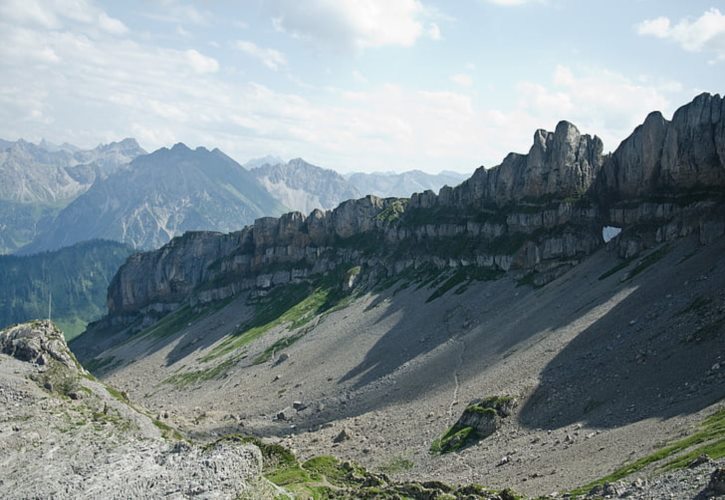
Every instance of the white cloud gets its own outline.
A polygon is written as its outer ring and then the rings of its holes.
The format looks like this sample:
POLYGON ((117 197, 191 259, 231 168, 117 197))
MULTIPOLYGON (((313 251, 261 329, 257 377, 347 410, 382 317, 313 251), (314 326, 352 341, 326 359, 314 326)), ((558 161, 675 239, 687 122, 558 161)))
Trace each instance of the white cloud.
POLYGON ((524 81, 518 85, 519 99, 517 108, 531 118, 523 122, 534 124, 534 120, 539 122, 535 127, 552 128, 558 120, 565 119, 570 121, 586 132, 598 135, 603 139, 606 149, 615 149, 621 140, 627 136, 637 125, 641 123, 649 112, 657 110, 667 113, 672 111, 668 94, 681 91, 681 86, 675 82, 654 83, 646 81, 636 81, 614 72, 601 69, 582 69, 577 75, 571 68, 561 65, 556 67, 549 85, 524 81))
POLYGON ((460 86, 465 87, 471 87, 473 84, 473 80, 471 76, 463 73, 459 73, 451 76, 449 80, 460 86))
POLYGON ((310 0, 303 2, 295 0, 275 0, 266 4, 273 16, 275 28, 298 38, 309 39, 325 45, 346 49, 354 48, 359 49, 392 45, 411 47, 424 32, 421 20, 425 15, 425 10, 418 0, 310 0))
POLYGON ((126 33, 129 29, 119 20, 111 17, 87 0, 58 0, 50 2, 39 0, 3 0, 0 4, 0 17, 9 21, 14 21, 18 24, 36 26, 48 29, 57 29, 63 25, 64 20, 69 20, 78 23, 99 28, 105 32, 117 35, 126 33))
POLYGON ((353 70, 352 75, 355 81, 362 84, 366 84, 370 82, 369 81, 359 70, 353 70))
POLYGON ((437 23, 430 23, 427 32, 429 38, 433 40, 437 41, 442 39, 442 36, 441 31, 437 23))
POLYGON ((539 3, 543 0, 485 0, 486 2, 497 5, 506 6, 517 6, 522 5, 528 3, 539 3))
POLYGON ((250 41, 238 40, 235 45, 237 49, 258 60, 270 69, 277 71, 281 67, 286 65, 287 63, 286 57, 280 52, 274 49, 268 48, 263 48, 250 41))
POLYGON ((693 21, 686 17, 675 24, 667 17, 660 17, 643 21, 635 26, 638 34, 644 36, 652 36, 663 39, 668 39, 677 43, 685 50, 691 52, 711 52, 715 54, 717 60, 725 60, 725 15, 716 8, 711 8, 693 21))
POLYGON ((219 70, 219 63, 214 59, 204 55, 193 49, 188 49, 184 53, 191 68, 198 73, 213 73, 219 70))
POLYGON ((636 26, 638 34, 655 36, 659 38, 666 38, 670 32, 671 26, 670 20, 666 17, 659 17, 657 18, 643 21, 636 26))
POLYGON ((158 21, 176 24, 188 24, 200 26, 208 25, 213 16, 208 11, 200 10, 193 5, 183 4, 176 0, 157 0, 154 2, 159 7, 157 11, 147 11, 142 14, 146 17, 158 21))
POLYGON ((124 23, 117 19, 108 16, 105 12, 101 12, 98 16, 99 27, 105 31, 112 34, 119 35, 125 34, 128 30, 124 23))
POLYGON ((59 14, 51 30, 30 15, 23 20, 0 18, 0 137, 46 138, 59 143, 67 141, 84 147, 134 134, 146 148, 153 149, 179 141, 218 148, 241 160, 271 151, 285 157, 302 156, 321 165, 344 170, 401 169, 418 168, 434 171, 446 168, 470 170, 480 164, 495 165, 510 151, 528 151, 535 128, 552 129, 561 118, 571 120, 584 132, 601 135, 610 150, 654 109, 671 112, 670 97, 683 91, 677 83, 631 78, 600 69, 561 66, 542 80, 520 83, 512 89, 519 98, 510 106, 481 103, 482 97, 464 89, 445 92, 391 85, 359 84, 360 93, 334 89, 305 88, 304 95, 280 91, 258 83, 226 79, 216 60, 193 49, 179 50, 153 45, 152 40, 102 31, 92 22, 84 23, 59 14))

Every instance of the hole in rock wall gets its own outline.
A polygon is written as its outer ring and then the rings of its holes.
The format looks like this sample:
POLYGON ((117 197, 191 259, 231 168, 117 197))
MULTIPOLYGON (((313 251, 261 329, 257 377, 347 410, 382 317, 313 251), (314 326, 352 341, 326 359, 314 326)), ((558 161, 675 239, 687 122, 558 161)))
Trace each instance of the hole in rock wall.
POLYGON ((622 228, 611 226, 604 226, 602 230, 602 236, 605 243, 609 242, 612 239, 621 233, 622 228))

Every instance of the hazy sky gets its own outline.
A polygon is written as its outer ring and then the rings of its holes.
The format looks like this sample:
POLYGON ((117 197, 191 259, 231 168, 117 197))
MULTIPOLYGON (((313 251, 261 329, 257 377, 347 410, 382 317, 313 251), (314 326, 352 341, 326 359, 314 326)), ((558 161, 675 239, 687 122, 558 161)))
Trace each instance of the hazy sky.
POLYGON ((536 128, 552 130, 561 118, 574 122, 581 131, 601 136, 610 151, 652 110, 658 109, 667 115, 702 91, 725 92, 725 0, 601 0, 310 0, 182 1, 0 0, 0 138, 68 142, 87 147, 132 135, 148 150, 182 141, 191 146, 218 147, 240 161, 267 154, 296 157, 342 171, 418 169, 471 171, 479 165, 494 166, 510 151, 526 152, 536 128))

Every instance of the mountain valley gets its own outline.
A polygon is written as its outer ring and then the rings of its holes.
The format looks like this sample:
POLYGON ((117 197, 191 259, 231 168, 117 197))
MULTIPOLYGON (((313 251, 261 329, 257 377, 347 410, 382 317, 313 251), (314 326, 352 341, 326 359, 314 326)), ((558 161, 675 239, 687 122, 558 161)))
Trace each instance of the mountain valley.
POLYGON ((615 490, 631 498, 692 497, 706 489, 713 467, 722 466, 725 329, 725 271, 721 257, 725 248, 725 101, 718 95, 702 94, 667 119, 654 112, 612 154, 604 155, 602 142, 561 121, 553 132, 538 130, 527 155, 509 154, 497 168, 480 169, 460 185, 400 198, 367 197, 343 202, 333 210, 258 218, 253 225, 232 233, 189 232, 156 250, 131 256, 114 277, 108 289, 108 314, 70 344, 86 367, 196 440, 242 432, 286 445, 303 459, 329 453, 403 480, 479 483, 498 489, 510 488, 530 496, 615 490), (493 432, 485 431, 461 417, 471 412, 489 416, 493 432), (506 400, 511 408, 500 414, 481 403, 506 400), (698 467, 683 468, 704 452, 710 457, 698 467), (665 471, 688 475, 682 481, 668 480, 665 471), (616 228, 617 236, 605 243, 605 228, 616 228))

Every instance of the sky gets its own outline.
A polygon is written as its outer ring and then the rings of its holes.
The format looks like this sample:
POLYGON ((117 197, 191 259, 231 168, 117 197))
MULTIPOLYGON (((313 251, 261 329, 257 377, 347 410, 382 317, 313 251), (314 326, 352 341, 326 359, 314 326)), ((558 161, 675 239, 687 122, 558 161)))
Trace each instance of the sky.
POLYGON ((553 130, 559 120, 571 121, 584 133, 600 136, 609 152, 655 109, 667 116, 701 92, 725 93, 725 0, 455 0, 257 0, 184 2, 177 0, 98 1, 90 0, 0 0, 0 138, 75 144, 86 148, 132 136, 148 151, 182 142, 191 147, 219 148, 240 162, 270 154, 285 158, 302 157, 315 164, 343 172, 424 170, 472 172, 478 165, 496 166, 509 151, 527 152, 536 129, 553 130))

